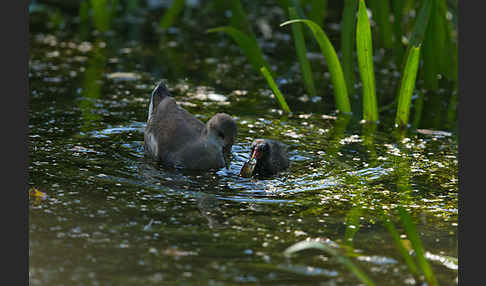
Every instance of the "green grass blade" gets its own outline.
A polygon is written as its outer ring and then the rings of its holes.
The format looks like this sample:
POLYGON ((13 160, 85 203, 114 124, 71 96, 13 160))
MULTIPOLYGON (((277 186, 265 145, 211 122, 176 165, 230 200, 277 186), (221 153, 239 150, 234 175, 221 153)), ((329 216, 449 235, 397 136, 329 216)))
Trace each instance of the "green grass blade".
POLYGON ((432 90, 437 90, 439 86, 439 82, 437 77, 440 68, 439 65, 442 58, 445 47, 444 46, 445 35, 440 22, 439 11, 435 0, 433 0, 431 8, 432 13, 429 18, 428 25, 425 33, 423 57, 423 76, 425 88, 432 90))
POLYGON ((389 218, 385 217, 384 216, 383 222, 384 220, 384 225, 387 229, 388 231, 391 235, 399 252, 400 252, 406 263, 410 271, 415 277, 419 277, 419 272, 418 268, 413 259, 409 253, 404 246, 401 239, 400 238, 399 234, 394 225, 390 220, 389 218))
POLYGON ((162 29, 167 29, 173 25, 177 17, 184 8, 185 2, 185 0, 173 0, 171 5, 167 10, 161 19, 159 23, 159 27, 162 29))
POLYGON ((87 1, 83 1, 80 3, 79 12, 79 35, 80 33, 82 39, 87 39, 89 35, 90 30, 89 17, 89 2, 87 1))
POLYGON ((294 253, 302 250, 311 249, 317 249, 322 251, 337 258, 337 260, 351 271, 360 281, 369 286, 375 285, 373 281, 361 270, 347 258, 334 249, 326 245, 319 242, 313 241, 301 241, 289 247, 284 251, 284 255, 288 257, 294 253))
POLYGON ((389 0, 369 0, 370 5, 369 5, 372 11, 372 16, 376 23, 378 31, 378 41, 381 46, 385 48, 391 48, 393 43, 392 39, 393 35, 392 26, 390 20, 390 5, 389 0))
POLYGON ((403 28, 402 30, 403 16, 405 0, 392 0, 392 7, 394 18, 393 28, 394 36, 394 48, 393 46, 394 52, 395 62, 397 67, 401 67, 404 53, 404 46, 402 42, 403 28))
POLYGON ((313 21, 317 24, 321 26, 323 25, 327 10, 327 0, 310 0, 309 3, 310 1, 309 19, 313 21))
POLYGON ((358 0, 344 0, 344 4, 342 20, 341 44, 342 62, 343 71, 348 93, 352 93, 354 89, 354 68, 353 53, 354 49, 355 29, 355 17, 358 5, 358 0))
POLYGON ((245 12, 241 3, 240 0, 231 0, 231 9, 232 15, 231 13, 230 23, 232 27, 254 37, 255 35, 250 23, 245 12))
POLYGON ((233 27, 227 26, 221 27, 214 28, 207 30, 208 33, 217 32, 224 32, 231 36, 243 52, 251 64, 255 69, 258 73, 260 71, 260 67, 263 66, 268 70, 270 70, 269 66, 266 60, 264 59, 263 54, 259 47, 255 38, 247 35, 238 30, 233 27))
POLYGON ((110 23, 114 18, 118 17, 117 16, 117 9, 119 5, 119 0, 111 0, 110 6, 111 5, 109 12, 110 23))
POLYGON ((418 93, 418 97, 414 103, 414 118, 412 126, 412 129, 416 129, 419 128, 421 120, 424 102, 424 94, 423 92, 419 90, 418 93))
POLYGON ((395 124, 402 127, 406 126, 408 123, 411 101, 412 96, 415 86, 416 77, 418 69, 420 58, 420 46, 411 49, 406 60, 406 64, 402 76, 398 98, 398 103, 396 116, 395 120, 395 124))
MULTIPOLYGON (((305 86, 310 96, 315 97, 317 94, 312 75, 311 67, 309 62, 307 58, 307 51, 305 43, 301 24, 296 24, 291 26, 294 38, 294 42, 298 59, 299 61, 302 74, 305 86)), ((289 7, 289 14, 291 19, 297 19, 298 17, 296 9, 293 7, 289 7)))
POLYGON ((444 63, 445 67, 441 67, 441 71, 448 77, 452 80, 457 81, 458 66, 457 59, 458 59, 457 42, 453 38, 453 34, 452 32, 453 28, 452 19, 450 20, 446 19, 447 11, 447 6, 444 0, 439 3, 441 17, 442 15, 442 23, 444 26, 446 42, 445 45, 448 49, 442 54, 446 57, 440 60, 440 63, 444 63))
POLYGON ((297 23, 301 22, 306 24, 310 29, 313 33, 321 49, 321 51, 326 61, 331 75, 331 79, 333 84, 334 90, 334 95, 337 109, 341 112, 350 113, 351 111, 346 84, 344 80, 343 72, 338 58, 334 48, 329 40, 327 36, 321 28, 311 20, 301 19, 295 19, 280 24, 280 26, 284 26, 293 23, 297 23))
POLYGON ((371 34, 371 30, 366 7, 364 0, 360 0, 357 24, 356 37, 357 51, 359 67, 363 89, 363 120, 370 122, 374 122, 378 121, 378 115, 375 85, 375 80, 373 62, 373 55, 371 34))
POLYGON ((289 113, 291 112, 285 100, 285 99, 278 88, 272 76, 268 70, 267 70, 263 65, 260 70, 263 75, 267 81, 268 84, 272 90, 277 99, 277 100, 282 108, 285 112, 289 113))
POLYGON ((101 32, 106 32, 110 27, 110 12, 108 9, 108 1, 106 0, 90 0, 90 5, 93 11, 93 22, 96 29, 101 32))
POLYGON ((278 4, 283 11, 286 12, 288 11, 288 8, 290 4, 289 5, 289 0, 277 0, 278 4))
POLYGON ((425 278, 427 282, 430 286, 437 286, 438 284, 434 274, 425 256, 425 252, 421 241, 419 237, 417 232, 416 227, 409 215, 402 207, 399 207, 400 217, 405 229, 406 234, 411 243, 415 253, 418 264, 424 274, 425 278))
POLYGON ((362 209, 359 207, 357 207, 352 209, 346 214, 345 221, 346 229, 345 231, 344 244, 350 247, 353 247, 353 240, 356 233, 359 229, 360 228, 359 223, 359 217, 360 217, 362 213, 362 209))
POLYGON ((428 24, 432 8, 432 5, 434 0, 424 0, 423 4, 416 19, 409 42, 409 46, 416 46, 422 43, 428 24))

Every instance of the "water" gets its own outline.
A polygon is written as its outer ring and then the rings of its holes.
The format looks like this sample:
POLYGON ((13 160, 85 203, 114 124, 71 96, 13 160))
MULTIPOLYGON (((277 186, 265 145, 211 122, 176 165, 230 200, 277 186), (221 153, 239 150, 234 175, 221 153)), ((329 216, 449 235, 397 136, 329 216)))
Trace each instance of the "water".
MULTIPOLYGON (((304 97, 296 68, 281 78, 288 83, 283 88, 294 114, 290 116, 282 116, 263 79, 255 74, 228 39, 221 41, 221 36, 179 32, 159 41, 152 37, 130 41, 118 35, 83 39, 75 32, 39 28, 43 17, 32 15, 31 43, 29 67, 30 93, 29 120, 29 185, 48 195, 45 199, 31 197, 29 204, 29 279, 31 285, 221 285, 269 283, 279 285, 357 285, 358 279, 335 259, 317 251, 307 251, 285 258, 282 251, 296 242, 308 239, 320 239, 345 253, 379 285, 411 285, 414 280, 389 234, 377 217, 380 210, 388 212, 402 235, 403 229, 393 209, 403 205, 413 217, 431 265, 440 285, 457 285, 457 262, 453 259, 458 257, 457 223, 458 177, 457 138, 454 132, 411 132, 401 137, 385 127, 394 119, 386 114, 378 129, 359 124, 359 117, 346 121, 332 117, 332 99, 310 100, 304 97), (238 139, 232 150, 233 158, 230 169, 203 173, 183 172, 161 168, 146 161, 143 155, 143 134, 151 89, 160 78, 164 78, 178 103, 205 122, 217 111, 232 114, 238 122, 238 139), (238 177, 239 171, 249 156, 251 141, 255 138, 275 138, 290 146, 291 168, 278 177, 261 180, 238 177)), ((291 54, 276 65, 282 73, 296 58, 291 54)), ((331 94, 332 89, 324 75, 319 82, 320 89, 331 94)), ((377 81, 392 82, 393 72, 377 76, 377 81)), ((187 32, 197 24, 189 22, 182 30, 187 32)), ((138 36, 147 36, 142 26, 138 36)))

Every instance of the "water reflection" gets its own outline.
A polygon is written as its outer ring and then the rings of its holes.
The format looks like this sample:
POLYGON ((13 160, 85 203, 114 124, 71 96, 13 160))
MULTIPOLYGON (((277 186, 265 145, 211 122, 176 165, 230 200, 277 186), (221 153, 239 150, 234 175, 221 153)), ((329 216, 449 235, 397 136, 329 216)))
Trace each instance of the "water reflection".
POLYGON ((81 127, 81 131, 86 132, 92 130, 98 126, 98 123, 102 117, 97 111, 96 104, 101 95, 102 78, 106 60, 104 53, 104 49, 100 47, 101 40, 94 44, 88 60, 86 69, 84 73, 82 85, 81 99, 77 102, 82 114, 83 125, 81 127))
POLYGON ((31 75, 32 103, 29 107, 30 149, 29 183, 48 195, 44 200, 32 199, 29 205, 29 277, 32 285, 61 284, 102 284, 108 281, 118 285, 137 284, 169 284, 181 278, 184 284, 285 283, 292 285, 326 282, 340 286, 355 280, 327 256, 305 256, 296 264, 290 264, 282 255, 283 249, 305 237, 335 240, 344 245, 348 254, 380 280, 401 286, 409 276, 387 233, 376 222, 376 210, 403 204, 413 205, 421 220, 417 220, 431 261, 436 261, 441 286, 458 276, 450 259, 457 255, 457 144, 450 135, 423 134, 418 139, 411 135, 393 137, 376 126, 361 125, 361 130, 350 125, 350 118, 341 115, 331 120, 321 114, 300 114, 297 107, 295 116, 280 117, 272 99, 259 90, 261 84, 250 77, 240 84, 241 66, 229 60, 225 63, 240 74, 231 78, 217 64, 223 49, 203 49, 215 60, 207 61, 193 48, 192 38, 183 32, 156 39, 160 47, 144 46, 131 49, 120 56, 120 37, 112 42, 109 36, 90 43, 71 43, 51 35, 33 37, 31 75), (240 141, 233 146, 231 168, 202 174, 166 168, 145 160, 143 152, 143 132, 150 88, 161 76, 169 77, 170 86, 185 86, 176 93, 177 99, 188 104, 203 120, 220 109, 240 117, 240 141), (238 177, 239 170, 248 157, 251 140, 258 135, 271 136, 291 145, 291 168, 279 177, 262 180, 238 177), (192 95, 217 81, 233 90, 243 84, 255 89, 239 93, 215 89, 214 94, 224 94, 224 101, 211 100, 210 96, 196 98, 192 95), (129 82, 103 76, 104 71, 129 70, 134 74, 142 74, 129 82), (81 77, 65 75, 79 67, 85 67, 81 77), (54 48, 59 51, 52 57, 44 56, 54 48), (191 80, 175 79, 188 76, 191 80))

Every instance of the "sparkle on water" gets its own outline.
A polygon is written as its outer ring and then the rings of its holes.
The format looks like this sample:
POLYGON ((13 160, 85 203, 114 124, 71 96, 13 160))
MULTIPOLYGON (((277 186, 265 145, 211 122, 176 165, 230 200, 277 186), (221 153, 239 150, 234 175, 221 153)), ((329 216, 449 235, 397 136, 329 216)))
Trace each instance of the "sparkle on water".
MULTIPOLYGON (((283 117, 265 83, 255 75, 238 52, 216 42, 191 42, 191 36, 177 37, 158 46, 134 42, 120 43, 112 39, 86 41, 67 35, 32 32, 29 66, 30 93, 29 114, 29 185, 47 195, 42 199, 31 199, 29 206, 29 280, 31 285, 83 284, 104 285, 147 285, 179 281, 194 285, 213 285, 273 282, 283 286, 327 281, 333 285, 349 285, 357 282, 356 278, 332 257, 316 252, 287 259, 282 252, 289 246, 308 237, 324 240, 349 254, 351 259, 375 281, 387 281, 387 285, 407 285, 414 280, 386 230, 377 219, 378 210, 393 214, 394 207, 404 206, 414 217, 430 263, 441 285, 457 284, 458 161, 456 136, 452 133, 423 130, 398 139, 386 130, 370 131, 355 120, 348 123, 325 111, 331 108, 324 100, 305 100, 287 91, 294 114, 283 117), (218 111, 232 114, 238 123, 238 139, 232 150, 233 157, 230 168, 213 172, 195 173, 160 168, 143 159, 143 135, 150 92, 159 78, 165 78, 178 103, 205 122, 218 111), (251 141, 257 137, 278 139, 289 146, 291 167, 279 177, 259 180, 239 176, 240 170, 249 157, 251 141), (357 222, 347 225, 345 215, 356 209, 361 209, 357 222), (345 238, 346 229, 356 231, 350 244, 345 238), (188 65, 177 66, 183 56, 188 65), (187 51, 178 51, 178 46, 184 46, 187 51)), ((392 81, 393 71, 381 75, 392 81)), ((396 216, 396 226, 404 233, 396 216)), ((280 37, 291 46, 290 38, 280 37)), ((293 79, 290 75, 285 82, 292 84, 293 79)), ((329 79, 321 78, 329 85, 329 79)))

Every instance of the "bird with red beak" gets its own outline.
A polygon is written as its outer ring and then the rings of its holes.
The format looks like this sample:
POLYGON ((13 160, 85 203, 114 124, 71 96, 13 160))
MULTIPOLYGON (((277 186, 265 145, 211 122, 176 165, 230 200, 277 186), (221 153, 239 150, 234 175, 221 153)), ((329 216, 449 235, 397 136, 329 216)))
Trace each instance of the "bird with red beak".
POLYGON ((240 176, 245 177, 250 177, 254 176, 263 177, 267 177, 277 175, 282 171, 289 167, 289 162, 287 148, 284 144, 276 140, 268 139, 255 139, 251 146, 251 152, 250 159, 245 163, 240 172, 240 176))

